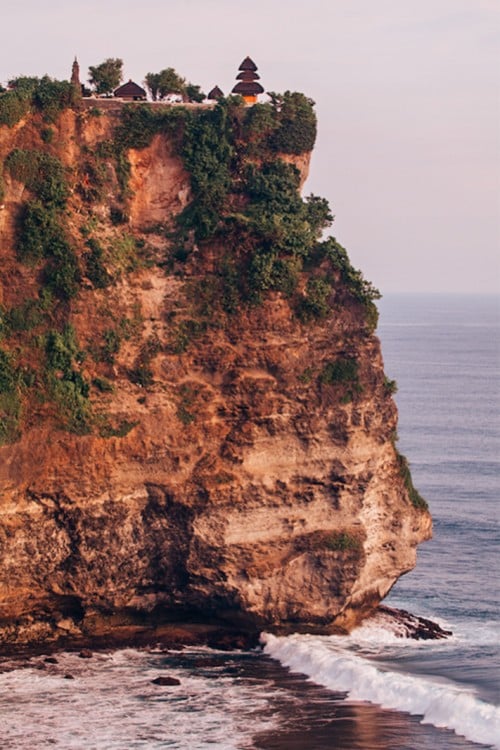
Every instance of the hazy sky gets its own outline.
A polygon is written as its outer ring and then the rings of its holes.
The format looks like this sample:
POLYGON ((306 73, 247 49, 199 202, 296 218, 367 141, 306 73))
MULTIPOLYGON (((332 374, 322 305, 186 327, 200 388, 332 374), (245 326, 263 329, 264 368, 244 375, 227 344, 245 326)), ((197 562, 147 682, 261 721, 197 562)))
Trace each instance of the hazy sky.
POLYGON ((126 77, 141 82, 147 72, 170 66, 206 90, 217 84, 227 93, 232 87, 239 63, 248 54, 256 61, 266 90, 300 90, 315 99, 319 123, 319 135, 306 190, 327 197, 337 218, 331 232, 348 248, 352 261, 383 291, 500 291, 500 2, 496 0, 178 0, 92 0, 82 3, 59 0, 1 0, 0 82, 22 73, 68 78, 73 57, 77 53, 84 78, 89 67, 108 57, 122 57, 126 77))

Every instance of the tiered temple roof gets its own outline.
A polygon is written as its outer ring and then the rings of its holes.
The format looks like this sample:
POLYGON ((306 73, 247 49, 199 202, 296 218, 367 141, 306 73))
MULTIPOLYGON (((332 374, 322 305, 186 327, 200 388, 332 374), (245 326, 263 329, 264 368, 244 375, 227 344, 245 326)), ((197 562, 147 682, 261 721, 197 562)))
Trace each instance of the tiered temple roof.
POLYGON ((257 67, 253 60, 248 56, 242 61, 242 62, 238 69, 241 71, 257 71, 257 67))
POLYGON ((242 62, 239 68, 240 73, 237 76, 238 83, 232 88, 232 93, 241 95, 247 103, 255 103, 259 94, 264 93, 264 88, 256 81, 261 78, 257 73, 257 67, 251 58, 247 56, 242 62))

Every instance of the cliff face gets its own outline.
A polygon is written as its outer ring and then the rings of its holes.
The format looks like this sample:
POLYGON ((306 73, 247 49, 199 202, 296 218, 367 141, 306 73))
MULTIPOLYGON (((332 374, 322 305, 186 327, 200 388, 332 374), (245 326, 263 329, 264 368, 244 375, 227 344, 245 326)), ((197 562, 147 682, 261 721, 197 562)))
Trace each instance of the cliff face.
MULTIPOLYGON (((328 297, 329 312, 306 321, 295 314, 289 295, 270 289, 257 304, 244 304, 230 314, 205 295, 219 279, 220 242, 193 243, 187 258, 173 252, 168 228, 191 200, 190 178, 168 135, 158 133, 145 148, 130 149, 126 223, 112 223, 109 210, 121 199, 114 160, 104 160, 105 184, 89 210, 81 185, 93 188, 96 182, 82 166, 100 144, 110 139, 117 122, 110 116, 67 111, 55 122, 49 147, 40 140, 41 124, 33 117, 12 128, 0 127, 0 159, 6 163, 13 149, 40 149, 60 159, 73 177, 64 217, 82 272, 78 294, 47 309, 29 325, 11 323, 27 299, 38 300, 44 272, 39 262, 19 262, 18 228, 30 190, 4 167, 4 208, 0 212, 1 305, 11 326, 0 344, 26 376, 20 389, 19 429, 0 446, 0 642, 19 643, 98 634, 139 618, 217 619, 255 628, 327 632, 351 627, 384 597, 399 576, 414 567, 417 544, 431 535, 429 512, 412 502, 394 443, 397 414, 384 373, 379 344, 366 322, 365 308, 352 296, 338 272, 328 297), (62 384, 79 382, 92 383, 88 400, 93 412, 84 429, 67 428, 67 402, 53 395, 62 384), (71 370, 55 363, 50 381, 43 374, 51 354, 47 330, 64 331, 70 323, 75 341, 71 370), (101 288, 88 277, 89 234, 105 244, 104 267, 114 280, 101 288), (129 252, 131 240, 142 253, 140 263, 129 252)), ((298 294, 305 294, 309 273, 304 266, 297 271, 298 294)), ((288 159, 304 170, 309 156, 288 159)))

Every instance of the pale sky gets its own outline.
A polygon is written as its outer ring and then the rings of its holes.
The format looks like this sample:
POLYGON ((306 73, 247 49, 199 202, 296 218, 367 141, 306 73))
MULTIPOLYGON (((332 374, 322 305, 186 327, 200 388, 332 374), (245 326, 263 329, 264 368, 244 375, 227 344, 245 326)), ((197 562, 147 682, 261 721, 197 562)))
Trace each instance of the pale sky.
POLYGON ((68 78, 73 58, 77 54, 84 79, 89 67, 109 57, 123 58, 125 77, 141 83, 145 74, 170 66, 207 91, 216 83, 228 94, 233 85, 239 63, 248 54, 256 61, 266 91, 298 90, 315 99, 319 123, 319 135, 305 192, 326 196, 336 217, 332 232, 348 249, 352 262, 384 292, 407 291, 500 292, 500 0, 197 0, 90 0, 84 3, 55 0, 1 0, 0 82, 21 74, 68 78))

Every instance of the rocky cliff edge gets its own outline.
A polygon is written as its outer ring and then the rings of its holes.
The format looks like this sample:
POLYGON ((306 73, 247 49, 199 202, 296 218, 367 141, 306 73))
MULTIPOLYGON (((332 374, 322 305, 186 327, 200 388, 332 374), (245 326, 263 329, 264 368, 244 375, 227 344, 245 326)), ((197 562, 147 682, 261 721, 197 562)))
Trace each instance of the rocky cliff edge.
POLYGON ((332 632, 349 629, 374 609, 399 577, 414 567, 417 544, 430 537, 432 520, 411 483, 405 460, 395 450, 397 414, 374 329, 373 302, 364 298, 341 251, 320 252, 317 225, 309 254, 289 248, 277 224, 291 221, 276 194, 255 198, 255 166, 264 175, 267 163, 286 164, 299 189, 306 175, 310 152, 268 155, 242 119, 248 116, 240 105, 233 117, 229 183, 212 232, 198 231, 197 218, 179 229, 175 222, 204 197, 179 130, 196 127, 190 122, 158 129, 136 147, 126 142, 117 148, 121 114, 67 109, 49 123, 36 113, 0 130, 3 194, 0 227, 2 337, 0 347, 0 415, 4 423, 0 453, 0 642, 13 645, 101 635, 126 624, 159 621, 226 622, 249 630, 332 632), (43 247, 36 255, 29 234, 36 206, 55 207, 54 198, 43 196, 43 164, 35 175, 19 168, 20 153, 61 165, 66 194, 54 211, 76 263, 70 295, 52 279, 67 266, 54 255, 55 239, 37 228, 43 247), (255 247, 265 260, 273 252, 273 280, 284 262, 290 283, 255 281, 255 247), (260 225, 273 201, 271 241, 260 225), (242 184, 243 169, 254 169, 251 183, 242 184))

